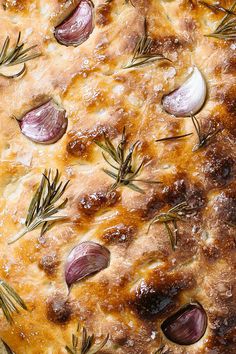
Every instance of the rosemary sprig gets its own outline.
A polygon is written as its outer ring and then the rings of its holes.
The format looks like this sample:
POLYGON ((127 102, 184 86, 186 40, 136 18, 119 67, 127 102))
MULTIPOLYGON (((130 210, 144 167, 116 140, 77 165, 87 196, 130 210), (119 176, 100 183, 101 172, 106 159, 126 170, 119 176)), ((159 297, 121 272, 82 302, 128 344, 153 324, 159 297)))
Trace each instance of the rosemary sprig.
POLYGON ((236 227, 236 223, 226 222, 225 223, 225 224, 231 227, 235 227, 234 228, 236 227))
POLYGON ((125 1, 128 5, 130 3, 134 8, 135 6, 132 0, 125 0, 125 1))
POLYGON ((6 342, 1 339, 1 341, 5 350, 7 354, 15 354, 7 344, 6 342))
POLYGON ((174 140, 178 140, 189 136, 193 134, 194 133, 189 133, 185 134, 176 136, 172 136, 159 139, 155 140, 157 142, 167 141, 174 140))
MULTIPOLYGON (((103 341, 95 347, 94 346, 95 342, 95 338, 94 334, 90 335, 89 336, 85 327, 82 328, 82 332, 81 345, 79 350, 79 340, 78 335, 74 334, 72 334, 72 347, 67 346, 65 347, 66 351, 70 354, 84 354, 88 353, 91 354, 95 354, 104 347, 107 342, 109 338, 109 334, 105 337, 103 341)), ((79 324, 77 328, 77 334, 79 331, 79 324)))
MULTIPOLYGON (((236 38, 236 14, 234 11, 236 7, 236 0, 231 7, 230 9, 227 9, 221 6, 217 5, 211 5, 207 4, 210 9, 218 10, 222 11, 226 13, 222 20, 213 33, 206 35, 206 36, 210 37, 214 37, 219 39, 230 40, 235 40, 236 38)), ((206 5, 206 3, 202 2, 203 3, 206 5)))
MULTIPOLYGON (((70 354, 76 354, 80 353, 78 351, 78 346, 79 342, 78 337, 77 335, 73 333, 72 335, 72 339, 71 341, 72 347, 67 346, 65 347, 66 351, 70 354)), ((77 328, 76 332, 80 331, 79 330, 79 322, 77 328)))
POLYGON ((21 298, 12 287, 8 285, 5 281, 1 280, 0 281, 0 307, 2 310, 5 317, 10 324, 12 324, 13 320, 12 316, 14 312, 19 313, 19 311, 18 307, 20 307, 25 310, 27 310, 27 308, 24 302, 21 298))
POLYGON ((144 165, 144 159, 135 170, 133 166, 133 155, 135 150, 139 143, 138 141, 131 145, 128 151, 126 149, 127 140, 126 133, 124 127, 121 140, 116 148, 104 133, 104 138, 105 144, 101 143, 95 140, 95 142, 103 151, 102 155, 106 162, 112 167, 114 171, 111 171, 107 169, 102 169, 106 174, 115 180, 115 183, 111 186, 110 191, 112 191, 121 186, 126 186, 135 191, 144 194, 144 191, 134 183, 139 181, 145 183, 161 183, 157 181, 144 180, 136 178, 144 165), (114 161, 110 162, 108 158, 114 161), (108 156, 107 158, 106 153, 108 156))
POLYGON ((148 35, 146 18, 145 17, 144 24, 144 36, 140 37, 136 45, 134 50, 133 57, 130 63, 123 67, 125 69, 143 66, 144 65, 152 63, 158 60, 164 60, 171 61, 163 55, 159 53, 153 52, 151 50, 151 46, 152 48, 153 41, 148 35))
POLYGON ((26 64, 29 60, 33 60, 41 55, 41 53, 37 52, 28 53, 37 47, 37 45, 32 46, 28 48, 24 49, 25 43, 20 43, 21 36, 21 32, 19 32, 17 41, 15 45, 15 46, 10 49, 9 48, 10 42, 10 38, 8 35, 6 38, 2 48, 0 52, 0 76, 6 77, 9 78, 15 78, 21 76, 26 70, 26 64), (18 72, 12 75, 8 75, 3 73, 2 70, 3 68, 15 66, 20 64, 23 64, 23 68, 18 72))
POLYGON ((232 14, 236 15, 236 13, 230 10, 225 8, 218 4, 210 4, 204 1, 199 1, 199 3, 205 6, 214 12, 222 12, 230 14, 232 14))
POLYGON ((216 130, 210 123, 209 128, 207 132, 203 132, 202 129, 202 125, 195 116, 191 116, 192 121, 198 137, 198 143, 194 146, 192 151, 196 151, 204 146, 215 136, 220 132, 221 132, 221 129, 216 130))
POLYGON ((41 236, 53 225, 55 221, 61 220, 65 218, 65 216, 59 215, 55 215, 66 206, 68 200, 67 198, 62 202, 57 205, 55 205, 64 193, 69 182, 69 180, 63 184, 60 180, 60 175, 57 169, 55 175, 53 173, 51 169, 48 171, 46 170, 42 176, 41 182, 35 193, 29 206, 26 220, 24 229, 19 232, 8 244, 12 244, 29 232, 35 229, 40 226, 41 228, 41 236))
POLYGON ((164 348, 165 350, 165 345, 161 344, 160 347, 152 354, 163 354, 164 348))
POLYGON ((175 249, 177 245, 177 240, 178 232, 177 221, 182 220, 183 218, 189 210, 188 206, 186 202, 183 202, 169 209, 167 212, 161 213, 155 216, 151 222, 149 226, 148 231, 149 232, 151 226, 156 223, 163 223, 165 227, 169 237, 173 251, 175 249))

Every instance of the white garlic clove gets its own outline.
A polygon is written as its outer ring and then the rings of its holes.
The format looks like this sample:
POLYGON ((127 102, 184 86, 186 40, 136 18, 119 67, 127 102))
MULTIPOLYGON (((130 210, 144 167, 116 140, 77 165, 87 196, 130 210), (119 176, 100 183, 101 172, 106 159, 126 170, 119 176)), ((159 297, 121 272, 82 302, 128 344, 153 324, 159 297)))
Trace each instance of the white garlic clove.
POLYGON ((206 82, 203 76, 199 70, 195 65, 193 71, 191 75, 179 88, 164 96, 162 100, 162 105, 166 112, 171 114, 177 117, 188 117, 197 113, 202 107, 205 101, 207 93, 207 87, 206 82))

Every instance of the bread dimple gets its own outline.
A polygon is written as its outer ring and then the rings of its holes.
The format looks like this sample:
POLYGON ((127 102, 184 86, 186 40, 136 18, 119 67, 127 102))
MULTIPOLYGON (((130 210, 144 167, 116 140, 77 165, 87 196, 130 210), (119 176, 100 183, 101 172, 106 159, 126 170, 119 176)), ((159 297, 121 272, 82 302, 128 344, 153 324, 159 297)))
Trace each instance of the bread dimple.
MULTIPOLYGON (((210 11, 198 1, 94 0, 95 28, 87 41, 77 47, 62 46, 54 38, 53 29, 67 13, 73 2, 59 1, 20 1, 2 0, 0 9, 1 27, 0 44, 9 35, 13 44, 20 30, 28 46, 37 44, 43 56, 28 62, 26 74, 22 78, 11 80, 0 77, 1 100, 0 115, 1 140, 0 145, 0 216, 0 276, 11 284, 26 302, 30 309, 14 316, 15 322, 11 327, 1 313, 0 335, 17 354, 46 353, 64 354, 78 323, 100 339, 109 332, 110 339, 100 353, 152 354, 164 344, 164 353, 216 353, 227 354, 235 352, 235 208, 235 45, 233 41, 224 41, 204 36, 214 30, 222 17, 222 13, 210 11), (37 228, 13 245, 6 244, 21 227, 34 191, 45 168, 59 169, 64 180, 71 179, 65 194, 68 198, 66 222, 56 223, 41 239, 37 228), (195 152, 191 150, 197 142, 196 134, 177 141, 155 142, 160 138, 194 132, 190 118, 174 118, 162 109, 162 96, 179 87, 188 76, 193 65, 197 66, 206 80, 208 92, 207 101, 197 116, 206 130, 210 122, 221 130, 207 145, 195 152), (137 183, 146 193, 140 194, 124 186, 111 193, 106 192, 113 181, 101 170, 108 167, 95 140, 102 141, 104 133, 117 145, 125 125, 129 144, 140 141, 135 157, 146 162, 141 174, 142 179, 162 181, 160 184, 137 183), (22 135, 17 122, 11 116, 22 117, 24 113, 44 102, 48 98, 53 98, 68 112, 68 131, 55 145, 37 145, 22 135), (170 342, 162 333, 160 326, 167 317, 192 300, 198 302, 204 307, 209 319, 205 335, 196 344, 186 347, 170 342), (112 254, 109 267, 73 286, 69 295, 65 281, 64 266, 68 255, 75 245, 87 239, 105 245, 112 254), (153 216, 185 201, 195 210, 184 220, 179 220, 177 249, 173 252, 164 225, 157 223, 148 228, 153 216), (153 40, 151 48, 172 61, 157 61, 152 64, 134 69, 123 69, 129 63, 139 37, 143 35, 145 17, 149 34, 153 40)), ((233 1, 222 1, 222 6, 229 8, 233 1)))

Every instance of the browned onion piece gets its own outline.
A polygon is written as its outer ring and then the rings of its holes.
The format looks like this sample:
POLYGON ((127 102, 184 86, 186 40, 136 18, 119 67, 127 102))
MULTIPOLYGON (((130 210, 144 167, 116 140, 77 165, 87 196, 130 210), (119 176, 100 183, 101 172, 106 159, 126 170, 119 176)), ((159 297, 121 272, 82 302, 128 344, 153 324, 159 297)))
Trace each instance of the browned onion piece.
POLYGON ((201 339, 204 334, 206 330, 207 324, 207 316, 205 311, 201 305, 197 304, 189 304, 167 319, 163 322, 161 326, 162 330, 167 338, 171 341, 176 343, 180 345, 190 345, 195 343, 201 339))
POLYGON ((52 98, 51 100, 36 108, 35 108, 27 113, 19 120, 19 124, 22 132, 26 137, 35 142, 43 144, 52 144, 56 142, 63 136, 66 131, 68 122, 66 115, 66 111, 58 106, 52 98))
POLYGON ((97 243, 91 241, 87 241, 81 243, 74 248, 70 253, 67 259, 65 267, 65 277, 68 287, 88 276, 98 272, 108 267, 110 260, 110 253, 108 249, 101 245, 97 243))
POLYGON ((59 43, 68 46, 77 46, 86 41, 92 32, 94 27, 93 18, 93 3, 89 0, 81 0, 80 2, 73 12, 60 24, 56 27, 54 33, 55 37, 59 43))

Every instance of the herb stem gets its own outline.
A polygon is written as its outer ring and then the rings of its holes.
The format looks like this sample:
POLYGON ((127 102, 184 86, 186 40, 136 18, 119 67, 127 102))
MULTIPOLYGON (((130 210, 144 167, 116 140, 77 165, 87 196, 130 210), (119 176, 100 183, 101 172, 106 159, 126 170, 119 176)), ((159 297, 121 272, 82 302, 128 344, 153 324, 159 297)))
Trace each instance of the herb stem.
POLYGON ((24 236, 24 235, 40 226, 41 226, 41 231, 40 235, 42 236, 45 232, 51 228, 55 221, 58 221, 66 218, 66 216, 58 215, 58 212, 66 206, 68 200, 67 198, 62 202, 57 205, 55 203, 59 201, 66 189, 69 181, 64 183, 60 182, 60 176, 58 170, 53 174, 52 170, 46 170, 42 177, 40 184, 37 189, 33 197, 29 206, 28 211, 27 217, 25 222, 25 226, 13 239, 8 242, 8 244, 12 244, 24 236))
POLYGON ((171 60, 167 58, 162 54, 152 50, 153 39, 148 36, 147 23, 147 21, 145 17, 144 24, 144 35, 139 38, 136 45, 134 50, 133 57, 130 63, 123 67, 123 69, 126 69, 139 67, 148 64, 150 64, 158 60, 165 60, 171 62, 171 60))
POLYGON ((225 40, 232 40, 236 39, 236 14, 234 11, 236 7, 236 1, 234 1, 234 2, 230 9, 227 9, 219 5, 210 5, 204 2, 200 2, 209 8, 213 11, 215 10, 218 11, 222 11, 226 13, 220 23, 217 27, 214 32, 206 35, 204 36, 211 37, 212 37, 225 40))
POLYGON ((19 309, 18 308, 20 307, 25 310, 27 310, 26 304, 24 302, 14 289, 4 281, 0 279, 0 307, 2 310, 5 317, 10 324, 14 323, 13 322, 12 314, 15 312, 15 313, 19 313, 19 309))
POLYGON ((13 239, 14 240, 9 241, 8 244, 9 245, 13 244, 14 243, 29 232, 30 231, 29 229, 25 227, 26 228, 24 228, 17 233, 13 239))
POLYGON ((16 78, 24 74, 26 70, 26 62, 27 62, 41 56, 41 52, 34 52, 31 54, 28 53, 30 52, 38 46, 36 45, 31 46, 28 48, 24 49, 25 43, 20 44, 21 36, 21 32, 19 32, 17 40, 15 46, 11 49, 9 49, 10 43, 10 38, 11 37, 7 36, 0 52, 0 76, 2 76, 8 78, 16 78), (18 68, 15 73, 11 74, 6 72, 6 68, 8 67, 17 66, 21 64, 23 64, 22 67, 18 68), (5 71, 3 70, 5 67, 5 71))
POLYGON ((171 208, 166 212, 161 213, 155 216, 149 225, 147 233, 150 229, 153 224, 158 223, 162 223, 164 226, 168 234, 172 249, 175 250, 177 245, 177 241, 178 231, 177 221, 182 220, 188 211, 190 211, 186 202, 182 202, 171 208))
POLYGON ((102 155, 104 159, 114 170, 113 171, 103 168, 103 171, 110 177, 116 181, 110 188, 110 192, 114 190, 121 186, 126 186, 131 189, 137 192, 144 194, 145 192, 141 188, 137 186, 134 182, 153 183, 157 184, 162 182, 140 179, 136 178, 139 174, 144 165, 144 160, 135 169, 134 164, 134 154, 135 150, 139 144, 139 141, 137 141, 129 147, 127 152, 126 146, 127 140, 125 128, 123 130, 121 141, 119 142, 117 147, 114 146, 108 137, 104 134, 104 144, 98 141, 94 141, 103 151, 102 155), (112 163, 110 162, 109 157, 112 161, 112 163))
POLYGON ((160 142, 164 141, 163 142, 165 141, 176 140, 184 138, 189 136, 193 134, 194 133, 189 133, 185 134, 176 136, 172 136, 168 137, 155 140, 156 142, 160 142))

